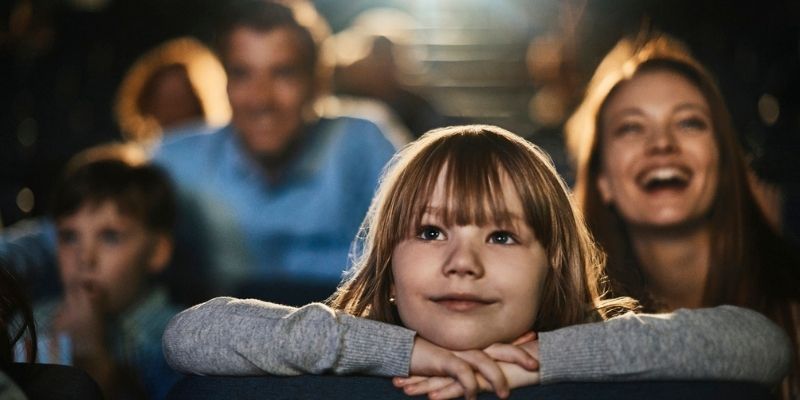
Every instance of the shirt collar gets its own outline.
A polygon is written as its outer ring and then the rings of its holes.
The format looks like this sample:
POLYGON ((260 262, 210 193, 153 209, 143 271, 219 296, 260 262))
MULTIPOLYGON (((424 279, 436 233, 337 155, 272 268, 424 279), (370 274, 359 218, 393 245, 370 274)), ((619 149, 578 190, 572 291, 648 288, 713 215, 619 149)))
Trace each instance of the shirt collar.
MULTIPOLYGON (((322 159, 321 154, 326 147, 326 137, 322 133, 328 120, 320 119, 305 126, 302 141, 297 153, 286 165, 279 183, 301 180, 315 175, 321 167, 322 159)), ((229 125, 222 130, 227 140, 223 143, 224 163, 231 166, 236 174, 247 179, 256 179, 270 186, 270 181, 266 176, 261 166, 249 153, 245 145, 232 125, 229 125)))

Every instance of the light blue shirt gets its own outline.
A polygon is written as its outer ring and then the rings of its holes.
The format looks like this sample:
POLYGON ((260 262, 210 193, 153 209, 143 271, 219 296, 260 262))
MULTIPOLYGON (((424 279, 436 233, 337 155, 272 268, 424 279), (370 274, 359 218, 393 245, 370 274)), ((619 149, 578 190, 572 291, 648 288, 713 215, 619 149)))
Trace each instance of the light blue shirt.
POLYGON ((336 285, 347 267, 350 246, 367 211, 383 169, 395 152, 395 148, 372 122, 352 118, 320 119, 307 128, 298 152, 285 168, 277 182, 270 181, 259 164, 250 157, 232 126, 209 132, 168 137, 155 151, 154 162, 165 168, 174 180, 179 192, 180 210, 178 235, 189 235, 178 241, 189 243, 193 249, 195 262, 207 263, 217 293, 230 293, 246 282, 275 280, 336 285))

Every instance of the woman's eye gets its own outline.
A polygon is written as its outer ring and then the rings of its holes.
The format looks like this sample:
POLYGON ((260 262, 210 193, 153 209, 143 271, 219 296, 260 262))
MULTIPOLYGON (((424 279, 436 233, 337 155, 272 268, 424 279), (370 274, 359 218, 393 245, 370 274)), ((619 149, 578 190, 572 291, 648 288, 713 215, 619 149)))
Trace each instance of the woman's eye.
POLYGON ((434 226, 423 226, 418 233, 417 237, 423 240, 429 241, 438 240, 443 240, 444 236, 443 232, 438 228, 434 226))
POLYGON ((511 233, 506 231, 498 231, 492 233, 489 238, 489 243, 496 244, 516 244, 517 242, 511 233))
POLYGON ((679 126, 683 129, 699 130, 703 130, 707 128, 708 124, 701 118, 694 117, 692 118, 686 118, 679 121, 679 126))
POLYGON ((622 136, 626 135, 639 133, 643 131, 644 129, 642 125, 638 123, 634 122, 627 122, 620 125, 616 128, 615 132, 617 136, 622 136))

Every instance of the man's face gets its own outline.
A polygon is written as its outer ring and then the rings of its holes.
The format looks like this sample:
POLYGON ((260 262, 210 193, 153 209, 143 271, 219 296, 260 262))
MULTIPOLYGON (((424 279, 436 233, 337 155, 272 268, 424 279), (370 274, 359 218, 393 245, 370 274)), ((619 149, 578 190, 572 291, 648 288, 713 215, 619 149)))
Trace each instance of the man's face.
POLYGON ((228 93, 232 109, 232 122, 251 154, 258 158, 275 158, 281 156, 295 137, 302 131, 305 111, 314 96, 313 67, 308 65, 308 55, 304 54, 302 44, 296 31, 287 27, 279 27, 266 32, 240 26, 231 32, 223 58, 228 75, 228 93))

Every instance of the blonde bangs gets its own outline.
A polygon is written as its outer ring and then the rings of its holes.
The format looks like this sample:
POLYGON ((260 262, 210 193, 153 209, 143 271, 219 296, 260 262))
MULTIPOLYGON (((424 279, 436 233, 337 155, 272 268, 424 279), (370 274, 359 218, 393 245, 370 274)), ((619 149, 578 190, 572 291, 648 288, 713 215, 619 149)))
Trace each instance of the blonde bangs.
POLYGON ((502 186, 502 174, 510 175, 498 156, 496 149, 487 143, 486 136, 452 136, 423 150, 406 166, 407 176, 398 183, 395 198, 399 203, 414 205, 401 211, 393 230, 399 235, 395 239, 399 241, 414 234, 426 213, 434 212, 444 225, 485 225, 490 223, 501 224, 511 223, 511 216, 507 209, 502 186), (429 209, 440 174, 444 180, 444 197, 449 200, 440 208, 435 210, 429 209))

